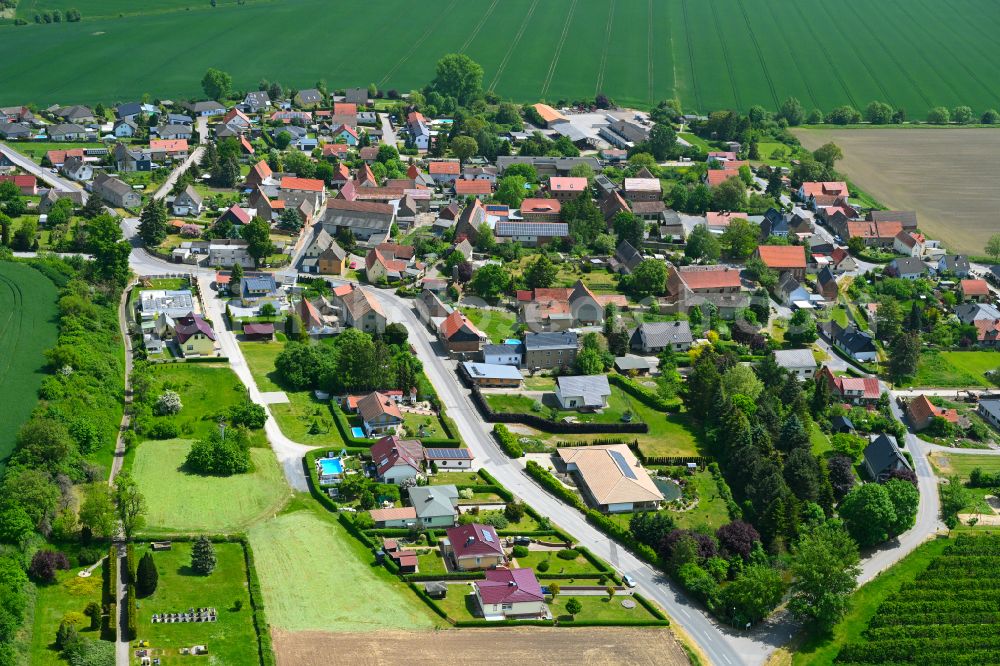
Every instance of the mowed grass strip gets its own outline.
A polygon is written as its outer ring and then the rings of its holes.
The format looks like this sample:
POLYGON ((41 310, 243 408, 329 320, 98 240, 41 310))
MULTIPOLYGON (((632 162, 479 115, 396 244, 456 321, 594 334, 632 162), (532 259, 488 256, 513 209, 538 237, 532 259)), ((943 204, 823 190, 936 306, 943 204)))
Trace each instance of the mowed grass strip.
POLYGON ((184 469, 184 460, 191 446, 191 440, 146 441, 138 446, 133 465, 133 473, 148 503, 147 529, 157 532, 191 532, 222 533, 243 530, 252 522, 278 511, 290 494, 273 452, 269 449, 251 449, 251 458, 256 469, 251 473, 226 477, 204 476, 191 473, 184 469))
POLYGON ((436 625, 428 609, 412 593, 384 568, 374 565, 374 556, 359 542, 348 534, 335 518, 310 502, 309 508, 287 513, 259 524, 248 530, 263 591, 270 625, 288 631, 320 630, 334 632, 378 631, 388 629, 428 630, 436 625))
POLYGON ((0 415, 0 467, 14 448, 17 431, 28 417, 38 401, 37 392, 45 375, 43 369, 46 363, 43 352, 55 344, 57 336, 57 291, 54 284, 37 271, 27 266, 5 262, 0 264, 0 415))
MULTIPOLYGON (((207 576, 196 575, 190 567, 192 543, 174 541, 170 551, 157 551, 152 554, 158 573, 158 587, 152 595, 138 600, 137 639, 148 641, 154 657, 159 657, 162 666, 192 663, 193 657, 180 654, 179 648, 205 644, 209 651, 208 663, 227 664, 258 664, 257 640, 248 590, 248 581, 242 545, 238 543, 214 543, 217 562, 214 572, 207 576), (217 622, 151 623, 153 613, 176 613, 204 607, 214 607, 217 612, 217 622), (243 605, 239 611, 234 607, 237 601, 243 605)), ((136 553, 138 560, 146 549, 139 547, 136 553)))

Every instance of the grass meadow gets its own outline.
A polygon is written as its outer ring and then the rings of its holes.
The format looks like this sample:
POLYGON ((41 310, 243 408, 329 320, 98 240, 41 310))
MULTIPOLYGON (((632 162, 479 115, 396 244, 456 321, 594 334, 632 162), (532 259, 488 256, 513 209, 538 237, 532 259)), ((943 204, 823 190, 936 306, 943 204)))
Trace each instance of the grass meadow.
MULTIPOLYGON (((190 568, 192 542, 175 542, 170 551, 156 551, 153 556, 159 575, 157 588, 150 597, 138 599, 137 639, 147 641, 154 657, 159 658, 162 665, 189 664, 198 658, 179 654, 179 648, 205 644, 209 651, 208 662, 222 664, 252 664, 258 662, 257 640, 248 590, 248 581, 242 545, 238 543, 215 543, 217 562, 215 570, 208 576, 197 575, 190 568), (151 623, 152 613, 184 612, 192 608, 215 607, 217 612, 217 622, 189 623, 151 623), (243 603, 240 610, 235 609, 236 601, 243 603)), ((145 550, 137 548, 137 561, 145 550)))
MULTIPOLYGON (((99 565, 90 577, 82 578, 77 575, 84 568, 74 568, 67 571, 59 571, 55 583, 37 586, 31 638, 29 662, 33 666, 65 666, 68 662, 62 658, 55 644, 56 633, 64 615, 71 612, 82 614, 90 601, 101 603, 102 591, 102 569, 99 565)), ((89 630, 89 618, 81 635, 86 638, 98 640, 101 632, 89 630)))
POLYGON ((45 364, 44 351, 55 344, 57 333, 57 291, 53 283, 32 268, 12 263, 0 263, 0 414, 0 466, 14 448, 16 433, 37 403, 37 391, 44 377, 43 368, 45 364))
POLYGON ((330 632, 355 632, 397 629, 412 630, 429 629, 436 625, 428 609, 394 576, 382 567, 374 565, 374 555, 337 523, 334 516, 310 500, 301 508, 256 525, 248 531, 264 596, 269 623, 276 628, 286 631, 320 630, 330 632))
POLYGON ((273 452, 269 449, 255 448, 250 451, 255 468, 252 473, 227 477, 201 476, 183 470, 184 459, 191 446, 191 440, 145 441, 138 447, 132 469, 148 503, 147 528, 154 532, 183 532, 229 533, 241 530, 262 517, 276 512, 288 498, 289 491, 273 452))
POLYGON ((232 73, 236 88, 253 88, 261 77, 301 89, 323 77, 335 88, 376 83, 382 90, 419 88, 433 77, 435 61, 448 52, 464 52, 484 66, 483 87, 519 101, 586 99, 601 91, 622 104, 648 106, 663 98, 678 97, 686 110, 745 109, 757 103, 774 110, 787 96, 795 96, 807 107, 826 111, 845 103, 862 109, 872 99, 885 100, 920 118, 931 106, 966 104, 979 111, 999 104, 994 86, 1000 67, 992 36, 998 24, 991 0, 954 0, 948 3, 851 0, 832 6, 819 0, 777 4, 766 0, 505 0, 501 2, 442 1, 416 11, 402 0, 375 3, 347 0, 334 6, 322 0, 220 2, 213 8, 207 0, 156 0, 138 5, 126 0, 22 0, 18 13, 29 26, 0 25, 0 41, 20 57, 0 65, 0 103, 112 102, 138 98, 144 93, 173 98, 199 95, 206 62, 232 73), (32 21, 39 9, 79 8, 83 21, 38 26, 32 21), (342 28, 345 14, 358 26, 379 25, 379 48, 362 60, 351 56, 369 47, 370 30, 342 28), (275 35, 295 34, 298 47, 292 54, 275 35), (250 56, 235 46, 247 42, 258 45, 250 56), (171 36, 151 42, 150 35, 171 36))
POLYGON ((914 384, 918 386, 937 387, 960 387, 977 386, 988 387, 993 384, 985 378, 985 373, 1000 368, 1000 353, 993 351, 956 351, 954 352, 926 352, 921 355, 914 384))

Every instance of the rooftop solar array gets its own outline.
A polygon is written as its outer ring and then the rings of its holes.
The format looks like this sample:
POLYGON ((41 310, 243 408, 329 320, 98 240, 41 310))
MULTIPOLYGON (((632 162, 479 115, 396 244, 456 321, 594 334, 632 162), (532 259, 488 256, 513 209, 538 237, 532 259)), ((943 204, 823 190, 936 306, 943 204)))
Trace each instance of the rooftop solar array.
POLYGON ((637 480, 636 475, 627 462, 621 452, 613 450, 607 451, 614 461, 618 466, 622 474, 626 477, 633 480, 637 480))

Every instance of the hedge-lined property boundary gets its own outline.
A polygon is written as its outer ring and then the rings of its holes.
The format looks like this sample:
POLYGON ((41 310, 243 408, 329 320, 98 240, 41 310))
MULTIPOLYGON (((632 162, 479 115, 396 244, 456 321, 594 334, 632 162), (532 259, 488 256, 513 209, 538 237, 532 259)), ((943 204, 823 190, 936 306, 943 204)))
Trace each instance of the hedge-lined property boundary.
MULTIPOLYGON (((330 401, 330 409, 339 432, 345 442, 355 447, 368 449, 377 442, 378 438, 358 438, 353 435, 347 416, 335 401, 330 401)), ((457 434, 457 428, 451 418, 442 412, 434 415, 441 424, 443 429, 448 436, 444 438, 426 438, 419 440, 425 448, 462 448, 462 443, 457 434)))
POLYGON ((486 401, 478 387, 473 387, 471 391, 473 402, 479 411, 484 420, 491 423, 521 423, 552 434, 598 434, 647 433, 650 427, 645 423, 591 423, 551 421, 533 414, 494 412, 486 401))
POLYGON ((664 399, 648 388, 639 384, 631 379, 623 375, 615 373, 610 373, 608 377, 609 382, 622 390, 646 406, 661 412, 675 413, 680 411, 681 405, 679 401, 673 402, 664 399))

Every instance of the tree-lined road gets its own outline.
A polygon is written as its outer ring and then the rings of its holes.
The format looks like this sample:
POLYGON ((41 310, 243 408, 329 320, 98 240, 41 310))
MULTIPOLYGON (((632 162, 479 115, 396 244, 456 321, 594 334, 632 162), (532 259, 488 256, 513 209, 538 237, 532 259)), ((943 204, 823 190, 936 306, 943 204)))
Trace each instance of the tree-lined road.
POLYGON ((29 158, 16 151, 13 147, 7 144, 0 143, 0 152, 19 168, 33 175, 58 191, 63 192, 81 192, 85 203, 89 195, 79 184, 60 176, 37 164, 29 158))

